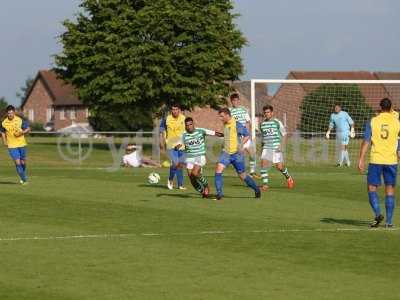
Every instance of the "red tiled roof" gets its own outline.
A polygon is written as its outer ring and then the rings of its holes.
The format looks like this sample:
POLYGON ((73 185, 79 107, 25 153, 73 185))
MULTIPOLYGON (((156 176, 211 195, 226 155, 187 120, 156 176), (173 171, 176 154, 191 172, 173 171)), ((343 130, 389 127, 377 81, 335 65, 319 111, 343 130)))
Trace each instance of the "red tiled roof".
POLYGON ((62 79, 58 78, 55 72, 50 70, 40 70, 37 75, 21 106, 23 107, 37 81, 37 80, 41 79, 48 91, 53 101, 53 106, 83 106, 77 95, 76 90, 72 85, 65 83, 62 79))
MULTIPOLYGON (((334 71, 291 71, 288 76, 288 78, 297 79, 303 79, 338 80, 376 80, 377 78, 374 73, 366 71, 348 71, 344 72, 334 71)), ((367 103, 374 109, 378 109, 380 99, 386 97, 390 97, 384 85, 372 85, 362 84, 359 85, 361 92, 365 98, 367 103)), ((307 94, 314 90, 320 86, 317 84, 301 84, 302 87, 307 94)))
MULTIPOLYGON (((392 101, 393 102, 393 106, 398 109, 400 108, 400 86, 399 84, 393 85, 383 84, 386 90, 389 95, 389 97, 392 101)), ((374 74, 378 80, 400 80, 400 72, 375 72, 374 74)))

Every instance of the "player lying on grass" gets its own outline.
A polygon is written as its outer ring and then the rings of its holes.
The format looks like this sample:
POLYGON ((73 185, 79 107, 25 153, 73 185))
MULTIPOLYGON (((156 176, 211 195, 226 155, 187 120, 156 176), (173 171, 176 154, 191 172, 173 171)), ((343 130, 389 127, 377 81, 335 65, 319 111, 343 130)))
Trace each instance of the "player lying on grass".
POLYGON ((370 204, 375 216, 373 223, 371 223, 370 227, 378 227, 380 223, 385 219, 381 213, 377 189, 381 184, 381 178, 383 176, 385 187, 386 227, 390 228, 394 226, 392 221, 395 204, 395 198, 394 198, 397 175, 397 166, 400 155, 400 144, 398 139, 400 131, 400 121, 391 112, 392 103, 389 99, 385 98, 380 101, 381 113, 371 119, 365 126, 364 140, 361 146, 358 167, 362 175, 365 170, 365 157, 371 143, 370 160, 367 177, 368 195, 370 204))
POLYGON ((122 158, 122 165, 125 167, 160 167, 162 166, 158 163, 150 159, 143 157, 142 152, 142 148, 141 146, 137 146, 133 144, 128 144, 125 150, 125 154, 122 158))
POLYGON ((27 184, 26 165, 26 146, 27 144, 24 135, 30 132, 30 128, 28 122, 22 118, 16 115, 14 106, 10 105, 6 109, 7 114, 6 118, 2 121, 1 128, 1 132, 3 144, 8 147, 9 154, 14 162, 16 167, 17 173, 19 175, 21 184, 27 184))
POLYGON ((202 194, 204 198, 208 197, 210 191, 208 181, 202 173, 202 169, 206 164, 206 135, 222 137, 223 135, 222 133, 207 129, 201 128, 195 128, 193 119, 189 117, 185 119, 185 129, 186 131, 183 135, 183 143, 176 146, 177 149, 184 147, 186 157, 185 162, 189 179, 195 190, 202 194))
POLYGON ((232 164, 241 180, 245 182, 247 186, 254 190, 256 199, 261 197, 261 191, 251 176, 247 175, 245 171, 245 161, 243 151, 241 147, 241 142, 245 144, 250 137, 247 129, 233 118, 228 108, 221 108, 219 111, 219 116, 224 125, 224 147, 217 163, 215 173, 215 183, 217 194, 215 199, 220 200, 223 198, 223 179, 222 175, 225 168, 232 164))
POLYGON ((260 129, 262 136, 262 143, 263 149, 261 157, 261 171, 260 171, 263 184, 262 188, 264 191, 268 189, 268 173, 272 165, 284 175, 287 181, 287 185, 290 189, 294 187, 294 181, 288 170, 284 165, 283 158, 283 148, 286 131, 282 122, 274 117, 273 112, 273 107, 269 105, 263 107, 263 113, 265 118, 260 125, 260 129))
MULTIPOLYGON (((230 96, 232 107, 229 108, 232 117, 238 122, 245 127, 246 127, 249 132, 251 131, 251 126, 252 126, 250 117, 248 112, 245 107, 241 106, 240 97, 239 93, 235 93, 230 96)), ((250 172, 250 176, 257 178, 258 176, 256 173, 256 155, 255 146, 250 138, 246 143, 243 143, 243 150, 249 157, 250 172)))

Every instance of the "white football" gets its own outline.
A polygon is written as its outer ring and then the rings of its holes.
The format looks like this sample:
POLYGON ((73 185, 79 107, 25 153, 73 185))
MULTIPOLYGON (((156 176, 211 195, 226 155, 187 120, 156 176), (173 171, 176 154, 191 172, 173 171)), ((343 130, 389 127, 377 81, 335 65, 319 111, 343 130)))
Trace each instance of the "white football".
POLYGON ((148 183, 151 184, 157 184, 160 180, 160 175, 157 173, 153 172, 148 175, 148 183))

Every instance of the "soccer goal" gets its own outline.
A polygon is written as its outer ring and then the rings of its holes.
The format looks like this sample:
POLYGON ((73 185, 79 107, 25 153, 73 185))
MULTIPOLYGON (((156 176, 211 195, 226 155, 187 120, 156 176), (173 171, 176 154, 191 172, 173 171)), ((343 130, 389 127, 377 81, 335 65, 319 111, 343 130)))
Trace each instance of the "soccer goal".
MULTIPOLYGON (((388 98, 392 100, 394 112, 400 110, 400 80, 303 80, 289 79, 285 80, 275 79, 252 79, 251 84, 251 114, 252 124, 258 124, 263 119, 262 112, 262 107, 267 104, 272 105, 274 109, 274 117, 280 120, 286 128, 288 135, 285 151, 286 160, 296 164, 335 164, 338 159, 343 142, 339 132, 331 131, 330 140, 326 139, 325 134, 329 126, 331 115, 334 111, 335 105, 339 104, 342 110, 347 112, 354 122, 356 137, 350 140, 347 146, 350 159, 354 164, 357 157, 365 123, 372 117, 379 112, 379 103, 381 99, 388 98), (257 90, 267 88, 268 98, 257 99, 257 90)), ((256 130, 257 126, 252 127, 252 138, 260 145, 260 139, 256 130)))

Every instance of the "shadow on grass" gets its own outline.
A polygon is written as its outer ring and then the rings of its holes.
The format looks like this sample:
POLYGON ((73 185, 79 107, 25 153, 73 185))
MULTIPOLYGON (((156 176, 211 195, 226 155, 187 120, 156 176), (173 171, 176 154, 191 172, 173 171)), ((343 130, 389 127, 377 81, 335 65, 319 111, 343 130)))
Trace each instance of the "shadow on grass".
POLYGON ((180 198, 191 198, 198 197, 198 195, 196 194, 181 194, 165 193, 159 193, 161 194, 157 194, 156 197, 163 197, 180 198))
POLYGON ((0 185, 16 185, 17 183, 16 182, 8 181, 0 181, 0 185))
POLYGON ((167 187, 162 185, 155 185, 145 184, 141 184, 139 185, 138 186, 138 187, 149 188, 154 189, 154 188, 167 190, 167 187))
POLYGON ((370 222, 369 221, 361 220, 345 219, 327 218, 322 218, 320 221, 324 223, 333 224, 354 225, 352 226, 365 226, 369 225, 370 222))

